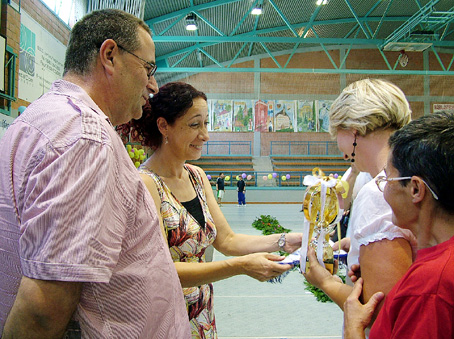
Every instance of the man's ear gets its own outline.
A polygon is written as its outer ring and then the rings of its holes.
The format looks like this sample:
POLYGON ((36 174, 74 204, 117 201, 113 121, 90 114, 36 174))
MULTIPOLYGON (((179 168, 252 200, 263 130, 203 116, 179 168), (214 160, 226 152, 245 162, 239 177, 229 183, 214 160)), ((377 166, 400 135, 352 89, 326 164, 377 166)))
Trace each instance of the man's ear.
POLYGON ((111 39, 106 39, 102 44, 100 48, 99 54, 100 62, 101 64, 108 74, 112 75, 114 70, 114 58, 118 56, 119 54, 119 48, 115 41, 111 39))
POLYGON ((410 188, 412 197, 412 201, 413 203, 417 203, 421 202, 424 198, 428 191, 422 179, 416 176, 413 176, 410 182, 410 188))

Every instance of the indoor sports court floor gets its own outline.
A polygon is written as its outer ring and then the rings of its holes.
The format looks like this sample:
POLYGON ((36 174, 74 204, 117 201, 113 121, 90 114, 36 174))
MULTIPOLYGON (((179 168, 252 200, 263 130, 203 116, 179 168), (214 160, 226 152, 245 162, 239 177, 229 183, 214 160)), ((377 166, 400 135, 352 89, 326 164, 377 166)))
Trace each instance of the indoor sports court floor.
MULTIPOLYGON (((323 303, 316 301, 315 297, 304 289, 304 277, 297 272, 291 272, 281 283, 273 284, 266 282, 259 282, 247 276, 237 276, 214 283, 214 305, 219 339, 312 339, 327 338, 340 339, 342 335, 343 314, 339 307, 333 303, 323 303)), ((220 207, 233 230, 238 233, 258 235, 262 233, 251 226, 254 220, 262 214, 274 216, 285 227, 297 232, 302 230, 303 213, 299 211, 302 205, 294 204, 251 204, 241 207, 231 204, 220 207)), ((222 260, 226 257, 215 250, 213 260, 222 260)))

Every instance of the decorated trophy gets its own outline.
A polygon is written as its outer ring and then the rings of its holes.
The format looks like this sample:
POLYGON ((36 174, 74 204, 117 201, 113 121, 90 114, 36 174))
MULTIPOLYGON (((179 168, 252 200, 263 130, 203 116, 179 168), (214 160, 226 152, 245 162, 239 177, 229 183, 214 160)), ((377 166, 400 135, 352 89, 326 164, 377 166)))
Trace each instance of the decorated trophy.
POLYGON ((304 196, 303 205, 304 215, 303 238, 301 250, 300 267, 304 273, 309 269, 309 264, 306 260, 308 246, 313 247, 316 252, 319 263, 332 273, 334 269, 334 256, 332 248, 329 243, 329 236, 335 227, 338 216, 342 214, 339 209, 338 193, 344 193, 346 188, 344 182, 342 183, 332 176, 326 176, 320 168, 314 168, 312 174, 305 177, 303 182, 307 187, 304 196))

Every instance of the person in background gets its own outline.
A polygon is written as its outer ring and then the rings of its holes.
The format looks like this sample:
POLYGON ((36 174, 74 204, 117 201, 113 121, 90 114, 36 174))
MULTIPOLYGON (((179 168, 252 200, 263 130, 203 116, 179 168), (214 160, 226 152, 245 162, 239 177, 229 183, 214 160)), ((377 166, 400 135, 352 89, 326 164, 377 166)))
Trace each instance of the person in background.
POLYGON ((106 9, 90 13, 76 23, 71 32, 66 54, 63 79, 55 81, 50 90, 31 104, 13 123, 0 141, 0 331, 1 338, 145 338, 190 338, 184 299, 178 277, 161 232, 155 206, 114 127, 142 116, 142 107, 150 95, 159 92, 155 77, 155 48, 149 28, 142 20, 120 10, 106 9))
POLYGON ((224 180, 225 176, 224 173, 221 172, 218 177, 216 183, 217 201, 219 206, 222 206, 222 200, 224 196, 225 190, 225 184, 224 180))
POLYGON ((242 176, 240 175, 237 183, 238 201, 238 206, 246 205, 245 196, 246 189, 245 186, 246 186, 242 176))
MULTIPOLYGON (((411 118, 411 110, 403 92, 395 85, 385 80, 373 79, 364 79, 355 82, 346 87, 337 99, 333 102, 330 112, 330 133, 337 138, 338 147, 344 154, 344 158, 353 162, 358 171, 370 173, 372 177, 383 175, 389 149, 388 140, 392 134, 410 122, 411 118)), ((349 268, 360 263, 361 275, 364 279, 363 300, 368 301, 375 292, 381 291, 387 294, 395 284, 405 273, 411 264, 416 247, 416 239, 410 230, 401 229, 393 224, 391 209, 373 179, 361 188, 355 200, 351 211, 349 224, 351 240, 347 261, 349 268)), ((344 284, 333 276, 318 263, 313 250, 308 250, 310 269, 305 275, 310 283, 322 289, 342 309, 345 301, 352 290, 352 286, 344 284)))
POLYGON ((254 236, 234 233, 228 223, 218 205, 208 178, 202 169, 184 162, 200 158, 203 146, 209 139, 207 127, 208 121, 208 109, 206 95, 188 84, 180 82, 173 82, 162 86, 157 94, 149 100, 150 105, 144 108, 143 118, 131 122, 132 137, 140 139, 143 145, 153 148, 154 152, 139 169, 142 177, 152 196, 160 213, 160 221, 181 282, 186 300, 193 338, 217 338, 215 318, 213 311, 213 282, 234 276, 245 274, 262 282, 277 277, 292 266, 276 263, 284 257, 269 253, 280 250, 292 252, 301 247, 302 233, 275 234, 267 236, 254 236), (221 261, 205 262, 205 250, 210 244, 218 251, 231 258, 221 261))
MULTIPOLYGON (((392 135, 389 141, 390 150, 384 176, 376 177, 376 182, 393 211, 392 218, 395 225, 411 230, 417 236, 418 250, 416 259, 407 272, 387 295, 383 306, 370 331, 369 339, 388 338, 433 338, 437 339, 454 337, 454 301, 452 294, 454 287, 454 202, 452 198, 454 187, 454 113, 440 112, 419 118, 392 135)), ((383 295, 378 293, 365 306, 358 301, 361 291, 362 281, 360 277, 345 304, 345 339, 365 338, 364 329, 368 324, 375 307, 383 295)))

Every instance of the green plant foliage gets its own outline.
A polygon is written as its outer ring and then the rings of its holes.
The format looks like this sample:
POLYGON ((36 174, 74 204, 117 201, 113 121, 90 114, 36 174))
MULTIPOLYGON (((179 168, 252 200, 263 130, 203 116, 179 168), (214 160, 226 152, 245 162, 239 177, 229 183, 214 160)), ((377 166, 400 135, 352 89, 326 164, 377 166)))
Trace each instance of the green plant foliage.
POLYGON ((261 230, 263 235, 268 235, 278 233, 288 233, 292 230, 288 229, 287 229, 280 225, 276 218, 269 215, 261 215, 260 217, 256 218, 252 224, 253 227, 259 230, 261 230))

